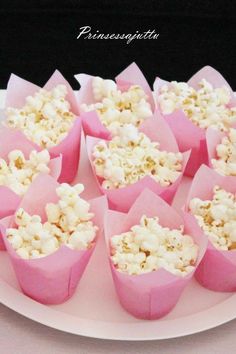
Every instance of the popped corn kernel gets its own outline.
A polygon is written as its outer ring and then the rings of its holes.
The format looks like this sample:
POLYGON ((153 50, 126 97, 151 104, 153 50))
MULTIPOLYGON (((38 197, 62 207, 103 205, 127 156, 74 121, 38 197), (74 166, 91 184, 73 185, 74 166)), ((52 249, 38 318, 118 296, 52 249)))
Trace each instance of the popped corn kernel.
POLYGON ((40 152, 34 150, 30 152, 29 159, 26 159, 22 151, 18 150, 12 150, 8 155, 8 161, 3 160, 5 159, 0 158, 0 185, 4 185, 8 187, 13 190, 16 194, 21 195, 25 194, 29 186, 40 172, 50 174, 50 169, 48 165, 50 161, 50 156, 48 151, 44 150, 40 152))
POLYGON ((58 203, 50 203, 46 204, 45 209, 47 219, 44 223, 39 215, 29 215, 23 208, 19 208, 15 216, 15 222, 18 228, 8 228, 6 232, 8 240, 19 256, 25 259, 33 259, 40 258, 53 253, 62 245, 64 245, 72 249, 79 250, 84 250, 90 248, 95 237, 98 229, 91 220, 94 214, 89 211, 90 207, 89 203, 82 199, 79 195, 84 189, 84 185, 79 184, 72 186, 63 182, 56 190, 59 199, 58 203))
POLYGON ((236 129, 232 128, 229 129, 228 135, 222 138, 221 143, 217 145, 216 150, 217 159, 211 159, 212 164, 213 168, 220 174, 223 175, 232 176, 236 176, 236 129))
POLYGON ((30 257, 29 258, 29 253, 27 249, 25 248, 18 248, 16 251, 16 252, 21 258, 25 259, 29 259, 30 257))
POLYGON ((131 125, 127 125, 122 128, 119 128, 119 135, 107 142, 101 141, 94 146, 93 153, 93 162, 97 176, 103 178, 102 187, 108 189, 121 188, 136 182, 145 176, 149 176, 152 178, 162 186, 168 186, 174 182, 181 175, 183 157, 181 153, 176 153, 159 150, 159 142, 153 142, 143 133, 139 132, 135 126, 131 125))
MULTIPOLYGON (((43 89, 41 89, 34 94, 34 96, 27 96, 25 105, 19 109, 8 107, 6 110, 6 125, 10 127, 22 130, 28 139, 34 142, 43 148, 50 148, 60 143, 65 137, 71 128, 75 119, 75 115, 70 110, 70 103, 66 100, 67 90, 66 85, 57 85, 50 91, 43 89)), ((41 158, 43 159, 43 153, 41 158)))
POLYGON ((215 89, 207 80, 203 79, 199 82, 199 89, 196 90, 186 83, 173 81, 168 85, 163 85, 160 90, 157 100, 160 106, 161 111, 165 114, 173 113, 176 110, 183 110, 187 117, 196 125, 203 129, 207 129, 209 127, 222 131, 227 131, 232 124, 236 121, 236 107, 228 107, 231 98, 229 89, 225 86, 215 89))
POLYGON ((110 243, 111 249, 111 258, 115 266, 118 271, 127 273, 131 275, 136 275, 155 271, 162 268, 176 275, 184 276, 193 271, 196 261, 198 253, 198 247, 190 236, 183 234, 183 226, 178 229, 170 229, 167 227, 162 227, 159 223, 159 217, 149 218, 144 215, 140 220, 140 224, 131 227, 130 231, 111 237, 110 243))
POLYGON ((60 209, 59 205, 51 203, 48 203, 46 206, 45 210, 47 215, 48 221, 51 223, 57 223, 59 221, 60 217, 60 209))
POLYGON ((104 80, 99 77, 95 77, 92 83, 93 95, 96 103, 88 105, 83 103, 81 106, 82 111, 86 112, 96 110, 100 118, 103 125, 114 135, 116 135, 119 127, 130 123, 138 127, 144 120, 152 115, 151 105, 148 101, 148 97, 140 86, 136 85, 132 85, 127 91, 121 92, 114 81, 110 80, 104 80))
POLYGON ((217 249, 222 250, 232 250, 236 249, 236 198, 235 194, 226 191, 218 186, 215 186, 213 190, 213 196, 212 200, 206 200, 204 201, 198 198, 194 198, 190 201, 189 206, 190 212, 194 215, 197 220, 199 225, 212 243, 217 249))

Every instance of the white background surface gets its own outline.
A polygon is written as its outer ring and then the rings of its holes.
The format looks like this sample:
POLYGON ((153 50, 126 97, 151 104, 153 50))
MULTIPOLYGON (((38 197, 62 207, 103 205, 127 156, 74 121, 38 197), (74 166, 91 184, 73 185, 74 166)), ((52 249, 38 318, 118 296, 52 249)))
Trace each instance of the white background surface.
POLYGON ((236 353, 236 320, 230 322, 215 329, 189 336, 175 339, 146 342, 129 342, 97 340, 64 333, 39 324, 25 318, 0 304, 0 354, 85 354, 111 354, 115 353, 128 354, 149 354, 153 353, 170 354, 232 354, 236 353))

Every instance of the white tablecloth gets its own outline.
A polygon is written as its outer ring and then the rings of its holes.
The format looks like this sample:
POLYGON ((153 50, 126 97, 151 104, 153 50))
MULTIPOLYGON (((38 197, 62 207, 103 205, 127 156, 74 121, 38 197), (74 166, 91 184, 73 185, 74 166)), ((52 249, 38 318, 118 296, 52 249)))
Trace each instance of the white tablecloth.
POLYGON ((127 354, 149 354, 153 353, 170 354, 232 354, 236 353, 236 320, 230 322, 214 329, 190 336, 175 339, 158 341, 144 342, 133 342, 111 341, 99 340, 77 336, 61 332, 44 326, 25 318, 0 304, 0 354, 74 354, 72 353, 80 354, 112 354, 116 353, 127 354))

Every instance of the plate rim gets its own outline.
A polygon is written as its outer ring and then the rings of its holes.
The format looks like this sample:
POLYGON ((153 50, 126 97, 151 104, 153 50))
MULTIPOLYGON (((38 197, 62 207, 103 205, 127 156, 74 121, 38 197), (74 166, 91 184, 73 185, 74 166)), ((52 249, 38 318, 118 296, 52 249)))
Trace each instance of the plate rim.
POLYGON ((109 333, 112 322, 106 321, 96 320, 81 318, 65 312, 60 312, 55 308, 44 305, 35 301, 14 288, 1 278, 0 280, 0 303, 21 315, 36 322, 57 330, 75 335, 79 335, 90 338, 107 340, 140 341, 148 341, 170 339, 191 335, 212 329, 230 321, 236 319, 236 294, 233 294, 226 299, 211 307, 199 312, 179 318, 157 321, 142 321, 133 323, 129 322, 115 324, 117 331, 113 330, 113 334, 109 333), (157 323, 157 332, 164 329, 165 334, 147 334, 146 330, 144 331, 145 335, 140 335, 140 329, 145 323, 147 323, 146 327, 154 327, 153 322, 157 323), (95 326, 91 331, 90 325, 95 326), (42 307, 43 311, 36 311, 42 307), (169 329, 168 331, 165 331, 165 327, 169 329), (135 334, 137 328, 139 333, 135 334), (123 335, 128 332, 130 335, 123 335), (24 307, 24 312, 20 309, 24 307), (181 326, 178 325, 182 322, 181 326))

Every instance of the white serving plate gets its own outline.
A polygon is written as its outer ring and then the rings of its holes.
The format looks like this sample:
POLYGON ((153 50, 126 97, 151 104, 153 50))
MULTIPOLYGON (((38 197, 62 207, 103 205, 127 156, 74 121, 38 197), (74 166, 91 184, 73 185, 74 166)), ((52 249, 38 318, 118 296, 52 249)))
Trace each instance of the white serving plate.
MULTIPOLYGON (((220 325, 236 318, 236 295, 229 293, 217 293, 202 288, 194 279, 186 288, 174 310, 165 317, 161 319, 153 321, 138 320, 127 313, 120 305, 114 289, 106 253, 102 238, 98 243, 94 253, 74 296, 64 304, 51 306, 46 306, 36 302, 23 294, 20 290, 7 254, 4 251, 0 252, 0 302, 15 311, 33 320, 53 328, 74 334, 97 338, 119 340, 151 340, 164 339, 188 335, 206 330, 220 325)), ((85 157, 84 139, 81 150, 81 160, 77 180, 85 184, 86 188, 85 197, 90 198, 100 195, 92 177, 90 167, 85 157)), ((191 182, 190 178, 184 178, 173 203, 177 207, 181 206, 191 182)), ((0 102, 2 106, 5 92, 1 90, 0 95, 0 102)))

